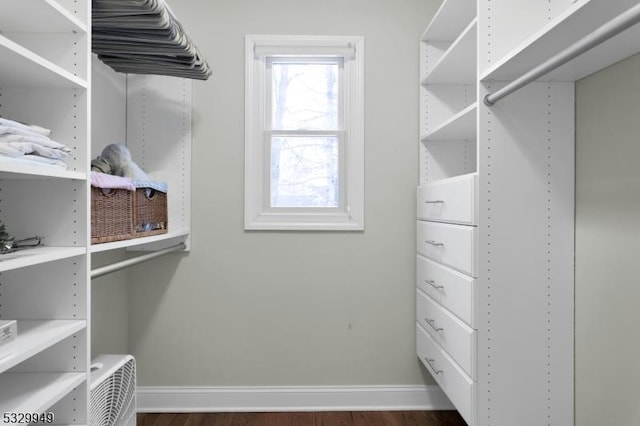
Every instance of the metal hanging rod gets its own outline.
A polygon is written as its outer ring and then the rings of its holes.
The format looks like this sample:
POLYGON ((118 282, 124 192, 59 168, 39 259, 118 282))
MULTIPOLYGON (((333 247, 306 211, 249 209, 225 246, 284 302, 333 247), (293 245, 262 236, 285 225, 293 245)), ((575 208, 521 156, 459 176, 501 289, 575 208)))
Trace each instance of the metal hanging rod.
POLYGON ((95 278, 135 265, 144 262, 171 252, 184 250, 187 246, 183 243, 163 249, 139 256, 102 267, 91 270, 91 279, 95 278))
POLYGON ((590 34, 581 39, 515 80, 493 93, 486 95, 484 99, 485 105, 491 106, 501 99, 509 95, 524 86, 564 64, 628 28, 640 22, 640 4, 638 4, 598 28, 590 34))

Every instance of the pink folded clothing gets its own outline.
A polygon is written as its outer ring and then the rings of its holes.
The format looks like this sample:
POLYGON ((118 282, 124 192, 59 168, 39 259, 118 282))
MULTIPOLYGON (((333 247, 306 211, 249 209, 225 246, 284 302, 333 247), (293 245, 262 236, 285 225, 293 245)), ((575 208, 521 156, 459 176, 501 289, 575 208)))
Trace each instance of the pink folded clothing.
POLYGON ((91 185, 98 188, 109 189, 124 189, 132 191, 136 191, 136 187, 133 182, 132 178, 123 177, 97 172, 91 171, 91 185))

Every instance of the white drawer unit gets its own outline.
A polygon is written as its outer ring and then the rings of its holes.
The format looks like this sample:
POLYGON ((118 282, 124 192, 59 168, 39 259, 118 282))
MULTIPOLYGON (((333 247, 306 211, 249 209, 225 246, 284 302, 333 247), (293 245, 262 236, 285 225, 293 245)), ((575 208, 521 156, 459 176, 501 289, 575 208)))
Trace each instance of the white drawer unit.
POLYGON ((477 174, 473 173, 441 180, 431 183, 418 186, 417 191, 417 218, 421 220, 427 220, 472 225, 477 224, 477 205, 476 201, 477 185, 477 174))
POLYGON ((455 225, 432 222, 418 221, 417 228, 417 250, 419 254, 457 270, 472 277, 476 277, 476 254, 475 250, 477 235, 477 229, 471 226, 455 225))
POLYGON ((474 416, 476 401, 476 393, 477 383, 470 379, 464 372, 431 337, 420 325, 416 324, 416 337, 417 353, 419 358, 441 387, 464 419, 470 425, 474 424, 474 416))
POLYGON ((476 332, 456 317, 419 290, 417 290, 416 308, 417 322, 427 330, 432 337, 472 379, 476 379, 476 332))
POLYGON ((474 299, 476 279, 472 278, 417 254, 416 267, 417 288, 445 307, 472 328, 475 328, 476 321, 474 313, 474 299))

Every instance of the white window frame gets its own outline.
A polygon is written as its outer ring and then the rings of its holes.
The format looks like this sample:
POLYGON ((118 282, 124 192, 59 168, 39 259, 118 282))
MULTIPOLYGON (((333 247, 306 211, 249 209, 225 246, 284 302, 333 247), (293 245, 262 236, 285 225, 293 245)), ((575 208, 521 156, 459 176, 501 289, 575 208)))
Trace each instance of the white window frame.
POLYGON ((357 36, 270 36, 246 35, 245 43, 245 230, 364 230, 364 38, 357 36), (339 132, 340 208, 270 208, 270 156, 269 143, 272 132, 268 127, 270 118, 266 116, 268 108, 269 61, 273 58, 295 56, 309 58, 341 57, 344 61, 341 73, 342 104, 344 108, 342 127, 339 132))

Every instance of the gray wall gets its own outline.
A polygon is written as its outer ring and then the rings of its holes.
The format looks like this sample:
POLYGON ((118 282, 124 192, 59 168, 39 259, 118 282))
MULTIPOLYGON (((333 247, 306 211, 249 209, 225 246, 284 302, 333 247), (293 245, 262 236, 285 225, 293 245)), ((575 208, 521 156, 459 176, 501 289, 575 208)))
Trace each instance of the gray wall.
POLYGON ((576 426, 624 425, 640 425, 640 369, 638 365, 640 354, 637 320, 640 292, 638 271, 640 244, 640 54, 578 82, 576 93, 577 108, 576 159, 576 338, 576 426))
POLYGON ((130 270, 129 350, 138 358, 140 386, 317 385, 420 384, 433 383, 419 366, 414 347, 415 295, 415 191, 418 162, 418 39, 441 1, 407 0, 303 0, 221 0, 217 1, 179 0, 170 5, 215 71, 210 81, 194 83, 193 107, 192 220, 192 252, 185 256, 169 256, 130 270), (366 39, 366 191, 365 232, 247 232, 243 231, 244 149, 244 34, 330 34, 363 35, 366 39))

